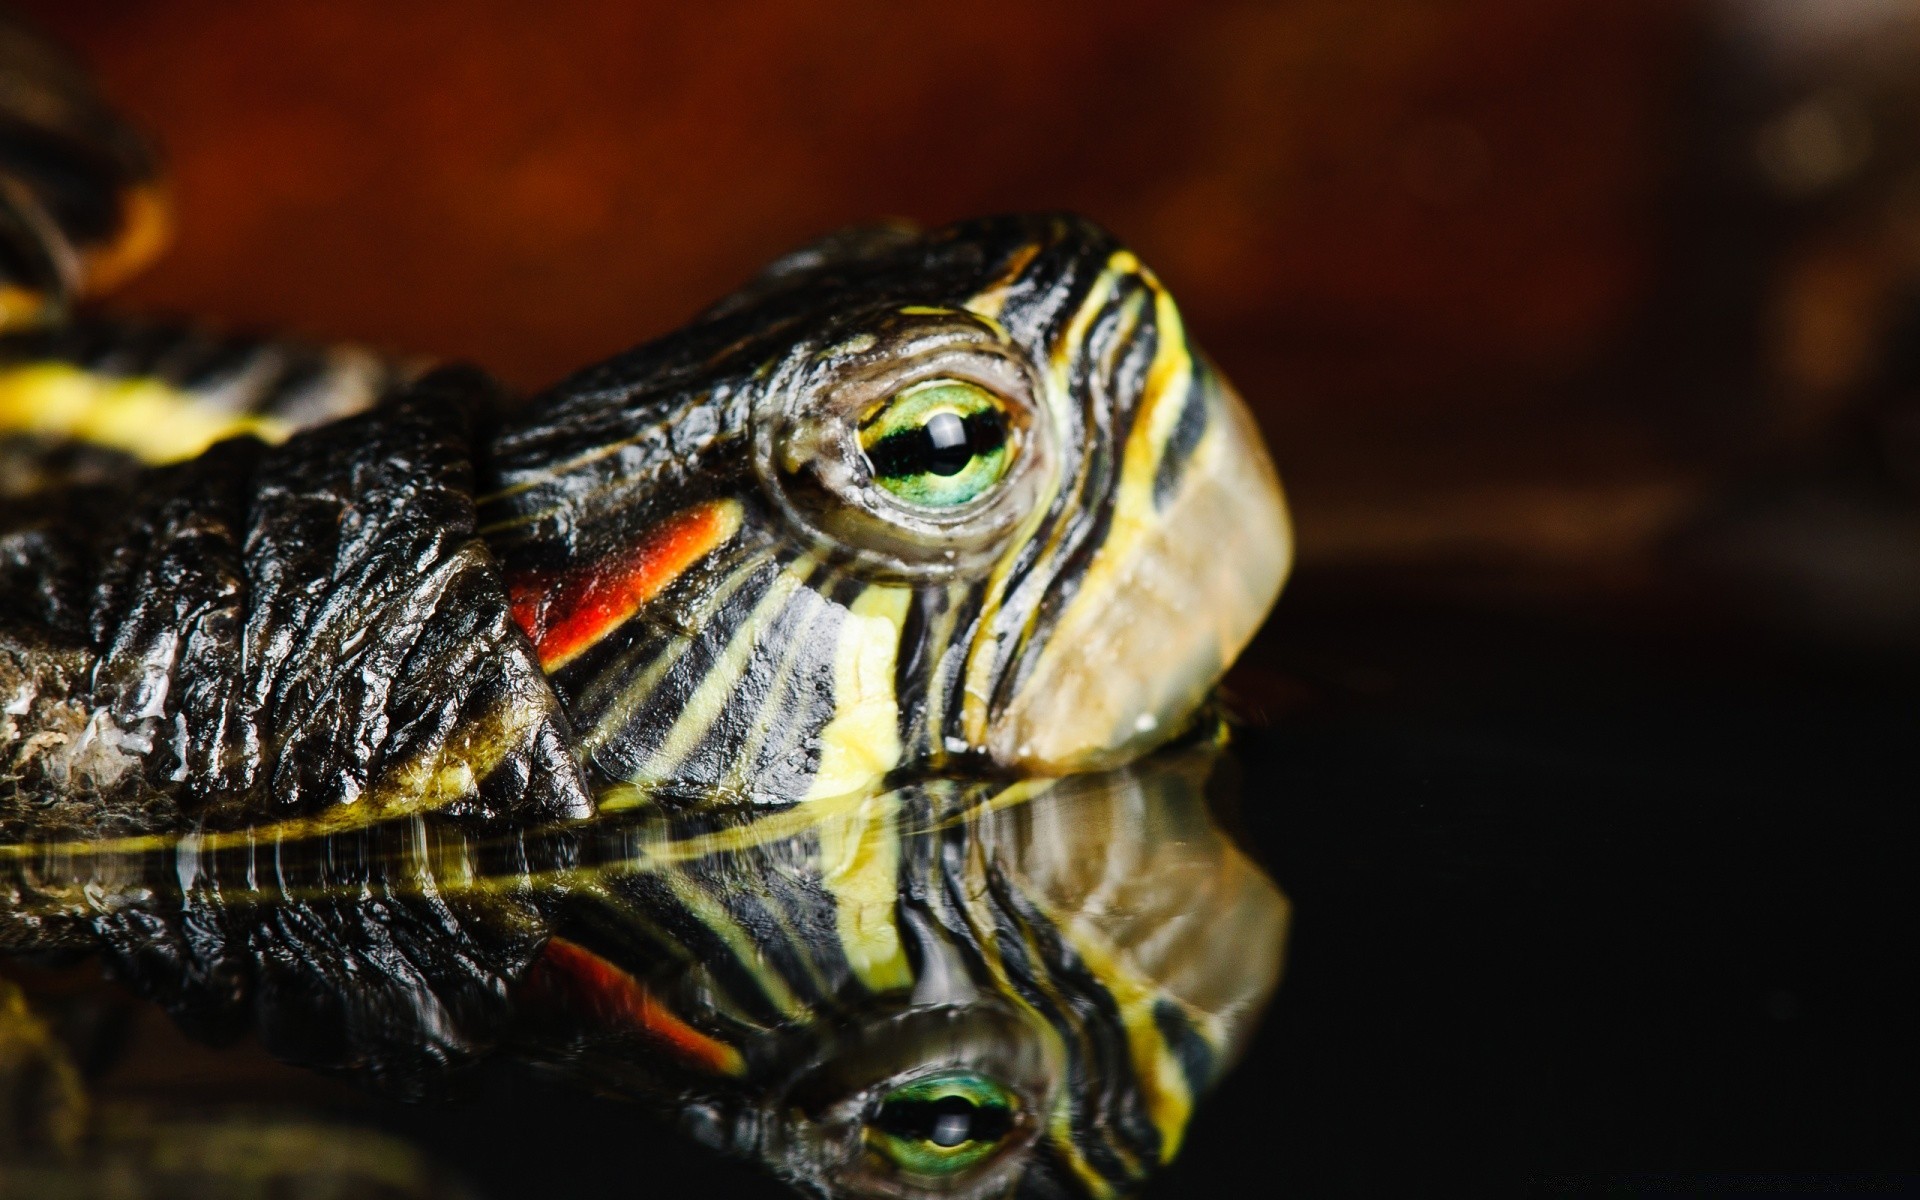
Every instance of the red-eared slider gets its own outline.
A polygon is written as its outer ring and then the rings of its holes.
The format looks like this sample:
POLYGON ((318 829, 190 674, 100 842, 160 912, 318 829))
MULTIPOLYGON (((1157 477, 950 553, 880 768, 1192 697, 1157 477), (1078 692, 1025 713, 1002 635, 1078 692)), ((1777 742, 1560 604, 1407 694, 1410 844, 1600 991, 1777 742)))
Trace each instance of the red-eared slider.
POLYGON ((73 71, 10 24, 0 31, 0 571, 0 947, 17 953, 99 949, 121 978, 209 1033, 253 1023, 283 1056, 414 1091, 502 1043, 619 1090, 668 1097, 693 1132, 817 1190, 986 1193, 1015 1178, 1102 1193, 1134 1180, 1176 1148, 1192 1098, 1216 1073, 1272 974, 1278 899, 1187 807, 1187 842, 1120 801, 1103 825, 1058 797, 1138 795, 1133 777, 1098 776, 1180 736, 1208 740, 1197 713, 1282 586, 1291 546, 1278 484, 1248 413, 1188 338, 1173 300, 1135 256, 1086 220, 1057 215, 986 218, 927 232, 889 224, 836 234, 784 258, 680 329, 516 403, 471 368, 419 371, 359 355, 73 315, 74 301, 149 254, 158 224, 150 158, 73 71))

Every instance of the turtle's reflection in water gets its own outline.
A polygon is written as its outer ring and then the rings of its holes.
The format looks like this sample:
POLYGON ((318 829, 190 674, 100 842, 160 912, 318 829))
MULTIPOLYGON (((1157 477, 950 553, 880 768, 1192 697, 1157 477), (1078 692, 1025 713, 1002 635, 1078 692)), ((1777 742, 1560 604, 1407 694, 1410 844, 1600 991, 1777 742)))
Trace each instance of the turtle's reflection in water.
POLYGON ((9 848, 0 900, 0 941, 13 952, 98 948, 121 977, 200 1033, 252 1026, 275 1054, 313 1067, 358 1075, 386 1091, 429 1096, 477 1059, 503 1053, 655 1107, 704 1144, 760 1162, 807 1193, 836 1196, 1125 1194, 1176 1152, 1197 1098, 1232 1061, 1277 978, 1287 907, 1272 883, 1219 832, 1204 797, 1218 752, 1188 749, 1114 773, 1051 781, 939 783, 781 811, 610 814, 582 823, 501 836, 428 817, 335 832, 283 827, 177 841, 9 848))

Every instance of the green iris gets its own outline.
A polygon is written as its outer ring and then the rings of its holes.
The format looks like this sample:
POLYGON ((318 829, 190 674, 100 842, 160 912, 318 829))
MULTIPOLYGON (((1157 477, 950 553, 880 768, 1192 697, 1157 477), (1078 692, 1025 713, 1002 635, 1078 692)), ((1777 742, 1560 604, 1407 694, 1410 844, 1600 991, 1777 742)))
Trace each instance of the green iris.
POLYGON ((987 1159, 1013 1130, 1020 1102, 1003 1084, 976 1074, 957 1072, 915 1080, 888 1093, 867 1125, 867 1144, 901 1170, 913 1175, 938 1177, 954 1175, 987 1159))
POLYGON ((908 503, 927 508, 952 508, 980 497, 1007 473, 1012 451, 1007 410, 1000 398, 977 384, 951 379, 938 379, 917 384, 891 396, 862 420, 858 436, 877 484, 908 503))

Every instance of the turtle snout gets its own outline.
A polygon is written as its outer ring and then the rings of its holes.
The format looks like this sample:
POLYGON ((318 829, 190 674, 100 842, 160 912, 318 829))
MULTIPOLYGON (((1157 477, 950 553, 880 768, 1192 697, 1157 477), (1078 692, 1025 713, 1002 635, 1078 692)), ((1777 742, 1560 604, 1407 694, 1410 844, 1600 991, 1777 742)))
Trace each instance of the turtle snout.
POLYGON ((1119 763, 1177 734, 1251 638, 1277 597, 1291 566, 1293 538, 1280 483, 1250 412, 1226 382, 1203 367, 1178 412, 1142 414, 1125 448, 1109 532, 1077 581, 1077 588, 989 727, 988 744, 994 760, 1018 770, 1050 773, 1094 769, 1119 763))

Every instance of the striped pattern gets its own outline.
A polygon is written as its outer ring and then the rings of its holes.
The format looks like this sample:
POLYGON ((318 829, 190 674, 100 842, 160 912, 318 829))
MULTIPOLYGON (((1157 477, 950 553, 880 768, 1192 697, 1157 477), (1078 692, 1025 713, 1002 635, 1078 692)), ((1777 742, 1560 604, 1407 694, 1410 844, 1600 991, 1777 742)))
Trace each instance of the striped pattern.
MULTIPOLYGON (((957 1067, 1000 1078, 1024 1041, 1046 1067, 1022 1102, 1037 1109, 1037 1139, 1013 1167, 1053 1175, 1089 1197, 1125 1194, 1176 1153, 1197 1101, 1232 1061, 1276 980, 1287 908, 1272 884, 1213 825, 1203 792, 1214 754, 1203 747, 1110 775, 1002 784, 941 780, 874 796, 787 809, 605 814, 593 820, 484 836, 470 825, 422 814, 350 828, 258 830, 115 847, 98 843, 14 846, 0 860, 0 943, 14 949, 84 946, 73 930, 128 920, 150 940, 158 920, 187 919, 200 953, 221 956, 223 935, 270 956, 287 931, 312 930, 318 913, 355 930, 368 919, 405 928, 411 911, 460 915, 460 958, 487 964, 490 912, 520 941, 535 918, 547 948, 516 985, 517 1048, 605 1087, 713 1118, 701 1130, 759 1131, 808 1118, 786 1091, 821 1078, 855 1096, 907 1075, 957 1067), (958 1040, 895 1037, 897 1019, 912 1011, 1001 1014, 958 1040)), ((414 970, 404 955, 348 971, 339 1019, 354 1021, 356 995, 386 996, 379 972, 414 970)), ((735 1146, 788 1173, 808 1167, 778 1157, 806 1140, 791 1133, 735 1146)), ((416 981, 408 992, 422 1022, 454 1022, 456 1014, 416 981)), ((393 1033, 404 1007, 367 1024, 393 1033)), ((463 1042, 462 1030, 435 1025, 430 1037, 463 1042)))
MULTIPOLYGON (((1184 471, 1220 433, 1218 384, 1190 347, 1176 307, 1152 274, 1103 232, 1068 218, 1007 218, 928 235, 868 278, 819 263, 759 299, 565 381, 499 430, 482 458, 481 532, 504 569, 514 612, 567 709, 581 756, 606 804, 794 804, 859 793, 920 774, 1025 761, 1024 746, 996 743, 995 728, 1054 644, 1098 640, 1131 548, 1148 544, 1180 493, 1184 471), (889 319, 980 321, 1036 369, 1035 413, 1056 462, 1022 521, 981 566, 940 579, 890 580, 859 565, 846 547, 793 528, 762 491, 754 441, 767 391, 785 368, 872 344, 889 319)), ((249 435, 269 441, 366 407, 411 373, 368 354, 122 323, 82 323, 56 331, 0 336, 0 494, 16 495, 196 455, 221 438, 249 435)))
MULTIPOLYGON (((820 1045, 893 1013, 901 998, 952 1002, 923 995, 930 975, 958 973, 964 994, 1011 1006, 1058 1063, 1040 1152, 1092 1196, 1125 1193, 1176 1153, 1196 1101, 1230 1061, 1273 980, 1286 909, 1277 892, 1210 824, 1200 792, 1207 759, 1187 755, 1114 776, 1007 786, 935 782, 868 800, 745 820, 715 817, 689 823, 574 893, 559 920, 609 961, 653 964, 651 992, 720 1045, 736 1048, 751 1073, 776 1079, 820 1045)), ((1004 1048, 982 1045, 975 1066, 986 1070, 1004 1048)), ((885 1070, 900 1075, 923 1064, 887 1060, 885 1070)))
MULTIPOLYGON (((913 271, 873 278, 798 279, 749 306, 576 377, 536 401, 503 435, 482 528, 509 569, 525 611, 559 600, 571 580, 619 578, 701 505, 737 501, 739 528, 667 572, 648 569, 644 598, 549 655, 550 665, 606 804, 797 803, 873 789, 894 778, 986 761, 991 724, 1055 630, 1075 625, 1074 597, 1112 582, 1094 568, 1104 547, 1139 535, 1178 486, 1183 468, 1212 429, 1205 380, 1170 297, 1135 257, 1086 224, 1064 218, 984 222, 949 234, 968 269, 942 272, 940 236, 919 247, 913 271), (781 364, 874 341, 825 319, 891 298, 893 313, 923 316, 959 312, 987 322, 1042 369, 1038 417, 1059 449, 1060 471, 985 573, 932 582, 892 581, 854 570, 834 545, 808 542, 762 502, 752 460, 753 401, 781 364)), ((524 621, 547 655, 546 626, 524 621)))
POLYGON ((763 537, 757 544, 730 546, 672 585, 654 606, 554 677, 569 702, 582 748, 595 769, 619 782, 602 793, 602 804, 617 806, 666 795, 715 805, 742 800, 777 803, 857 793, 878 783, 898 762, 895 668, 908 597, 902 589, 866 583, 763 537))
POLYGON ((0 336, 0 435, 34 439, 52 449, 72 440, 120 451, 147 463, 191 459, 222 438, 249 435, 277 444, 296 430, 359 412, 419 372, 347 347, 319 348, 257 338, 215 335, 186 327, 91 320, 60 329, 0 336))

